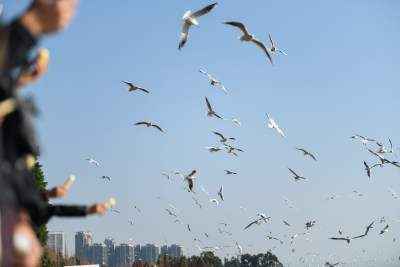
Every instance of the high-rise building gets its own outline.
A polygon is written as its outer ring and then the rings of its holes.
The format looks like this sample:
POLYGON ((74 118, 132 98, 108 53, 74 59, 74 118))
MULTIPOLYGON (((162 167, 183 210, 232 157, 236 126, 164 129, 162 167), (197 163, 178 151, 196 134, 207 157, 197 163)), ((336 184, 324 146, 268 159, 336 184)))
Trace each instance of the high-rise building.
POLYGON ((139 244, 135 246, 134 247, 134 260, 142 260, 143 262, 144 258, 144 254, 143 251, 144 253, 143 247, 139 244))
POLYGON ((107 263, 107 255, 108 257, 107 249, 106 245, 101 243, 94 243, 92 246, 93 256, 94 264, 98 264, 101 266, 106 265, 107 263))
POLYGON ((145 263, 147 261, 151 264, 156 264, 159 254, 159 246, 154 244, 145 244, 147 245, 143 247, 144 251, 144 261, 143 259, 141 260, 145 263))
POLYGON ((132 266, 132 265, 134 261, 134 252, 133 247, 131 244, 121 243, 120 245, 116 247, 115 254, 115 265, 119 267, 121 266, 121 267, 125 266, 127 267, 132 266))
POLYGON ((80 231, 82 232, 77 232, 75 236, 75 256, 82 262, 85 258, 89 261, 93 258, 93 254, 91 250, 92 242, 92 236, 91 232, 85 231, 80 231))
POLYGON ((107 247, 108 259, 107 263, 108 267, 113 267, 117 266, 115 264, 116 258, 115 260, 116 245, 115 240, 112 238, 106 238, 104 242, 104 243, 106 246, 107 247))
POLYGON ((168 255, 174 258, 178 258, 183 256, 183 247, 182 245, 178 245, 174 244, 168 247, 168 255))
POLYGON ((164 256, 166 254, 168 254, 168 245, 163 245, 160 250, 160 254, 164 256))
POLYGON ((65 236, 65 232, 63 231, 48 231, 48 234, 49 238, 47 243, 47 247, 48 245, 50 251, 52 251, 56 253, 61 253, 64 258, 65 256, 66 245, 65 236))

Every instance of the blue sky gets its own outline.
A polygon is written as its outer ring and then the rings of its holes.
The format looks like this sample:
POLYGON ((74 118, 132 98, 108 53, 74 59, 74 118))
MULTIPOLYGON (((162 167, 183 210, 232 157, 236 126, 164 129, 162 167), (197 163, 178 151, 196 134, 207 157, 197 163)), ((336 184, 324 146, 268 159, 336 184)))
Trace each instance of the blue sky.
MULTIPOLYGON (((76 18, 65 32, 45 38, 38 45, 48 48, 51 54, 49 70, 40 81, 24 89, 24 94, 34 96, 41 110, 36 122, 41 148, 40 160, 50 187, 62 184, 72 172, 77 178, 66 198, 52 203, 91 204, 115 196, 120 214, 108 212, 101 217, 96 215, 83 219, 53 219, 48 226, 48 230, 62 230, 66 232, 68 250, 73 252, 75 231, 91 230, 95 242, 103 242, 105 237, 114 237, 119 244, 134 238, 133 244, 155 243, 159 245, 178 243, 184 246, 186 255, 199 254, 192 237, 202 240, 199 246, 231 246, 215 253, 221 257, 237 253, 235 242, 241 243, 244 253, 265 253, 270 248, 284 265, 298 266, 303 264, 320 265, 329 262, 356 263, 360 266, 398 266, 400 229, 399 214, 400 200, 393 198, 387 187, 400 194, 400 169, 393 166, 375 167, 369 179, 364 171, 363 160, 371 165, 379 162, 365 147, 375 150, 379 147, 373 142, 366 146, 348 137, 356 133, 382 142, 389 149, 389 137, 396 148, 400 148, 399 103, 400 37, 398 12, 400 3, 396 1, 303 1, 299 2, 259 1, 223 1, 210 13, 198 19, 199 28, 192 27, 186 45, 182 51, 178 50, 182 16, 188 10, 195 11, 213 2, 189 1, 81 1, 76 18), (264 52, 253 44, 237 40, 240 30, 220 22, 230 20, 243 22, 254 36, 268 45, 268 32, 277 46, 289 55, 273 54, 276 67, 271 66, 264 52), (220 145, 214 131, 237 139, 229 144, 245 150, 236 157, 223 151, 211 154, 203 147, 220 145), (193 194, 183 190, 188 185, 178 176, 172 175, 176 182, 171 183, 161 174, 178 170, 187 175, 193 170, 197 170, 193 194), (377 220, 369 235, 349 243, 327 239, 340 236, 338 230, 343 231, 343 237, 360 235, 373 220, 377 220), (224 185, 225 201, 217 205, 209 202, 210 197, 202 193, 200 184, 216 199, 219 186, 224 185), (167 214, 168 202, 179 209, 178 217, 191 226, 192 233, 183 225, 174 222, 175 218, 167 214), (270 222, 242 230, 261 212, 271 217, 270 222), (150 90, 150 94, 127 91, 121 80, 126 80, 150 90), (267 127, 267 112, 286 134, 286 140, 267 127), (205 95, 209 99, 214 110, 227 120, 206 117, 205 95), (206 71, 222 82, 227 90, 226 96, 218 86, 211 86, 210 81, 199 69, 206 71), (133 124, 139 121, 151 121, 161 126, 166 133, 133 124), (307 235, 299 236, 290 246, 290 236, 305 232, 305 223, 314 220, 316 224, 307 235), (295 147, 306 148, 318 158, 317 162, 302 155, 295 147), (288 167, 310 180, 294 182, 288 167), (93 158, 99 162, 100 168, 88 163, 87 158, 93 158), (284 196, 298 209, 291 209, 285 205, 284 196), (225 176, 224 169, 234 170, 238 175, 225 176), (266 234, 280 238, 284 243, 267 239, 266 234), (367 198, 357 197, 353 190, 365 193, 367 198), (378 235, 387 223, 390 227, 387 233, 378 235), (243 123, 241 127, 231 121, 233 116, 243 123), (218 228, 231 232, 232 236, 219 233, 218 228), (203 204, 203 210, 196 205, 193 196, 203 204), (102 174, 110 176, 111 182, 101 179, 102 174), (142 209, 141 214, 134 209, 132 202, 142 209), (343 197, 325 201, 335 194, 343 197), (290 223, 292 227, 284 226, 283 220, 290 223), (226 228, 220 222, 231 223, 226 228), (386 222, 378 223, 384 215, 386 222)), ((4 5, 3 16, 6 21, 23 11, 29 1, 2 1, 4 5)), ((384 154, 390 159, 395 160, 392 155, 384 154)))

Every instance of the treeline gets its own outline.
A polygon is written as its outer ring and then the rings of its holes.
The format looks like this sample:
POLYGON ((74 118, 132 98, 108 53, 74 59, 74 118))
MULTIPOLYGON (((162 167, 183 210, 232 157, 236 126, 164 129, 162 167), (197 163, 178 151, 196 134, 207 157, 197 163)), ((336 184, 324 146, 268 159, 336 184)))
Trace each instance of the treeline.
MULTIPOLYGON (((275 255, 270 252, 263 254, 261 253, 256 255, 244 254, 237 257, 233 257, 230 259, 224 258, 224 264, 219 257, 215 256, 213 252, 209 251, 210 252, 202 252, 199 257, 195 255, 188 258, 184 256, 177 258, 173 258, 167 255, 160 254, 156 264, 160 267, 224 267, 222 266, 229 267, 283 267, 282 263, 278 259, 275 255)), ((136 260, 131 267, 149 267, 152 265, 148 262, 144 263, 140 260, 136 260)))

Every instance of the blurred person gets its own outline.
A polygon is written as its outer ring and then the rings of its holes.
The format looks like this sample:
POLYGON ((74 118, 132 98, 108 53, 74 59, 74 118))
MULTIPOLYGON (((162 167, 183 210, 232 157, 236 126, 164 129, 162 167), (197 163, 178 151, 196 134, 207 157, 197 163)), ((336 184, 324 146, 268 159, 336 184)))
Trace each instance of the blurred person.
MULTIPOLYGON (((1 109, 0 112, 0 157, 0 234, 0 266, 37 266, 41 256, 41 248, 31 225, 37 224, 45 213, 43 202, 33 182, 28 159, 37 154, 37 146, 35 142, 30 116, 33 112, 32 102, 27 101, 17 101, 14 112, 4 117, 1 109), (29 245, 27 250, 15 257, 12 243, 13 237, 25 237, 24 242, 29 245)), ((16 90, 17 86, 29 84, 38 78, 44 72, 27 72, 28 62, 28 53, 36 44, 38 39, 45 35, 65 29, 75 14, 77 0, 34 0, 27 10, 18 18, 8 25, 0 27, 0 103, 8 99, 18 99, 16 90)))

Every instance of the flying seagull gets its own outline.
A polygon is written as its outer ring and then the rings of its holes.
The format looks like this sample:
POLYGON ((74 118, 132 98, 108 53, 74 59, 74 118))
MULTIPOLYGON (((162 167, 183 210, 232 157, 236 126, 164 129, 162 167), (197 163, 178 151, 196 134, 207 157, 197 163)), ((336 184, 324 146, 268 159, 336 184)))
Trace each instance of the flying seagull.
POLYGON ((226 95, 226 90, 222 83, 214 78, 208 73, 202 70, 198 70, 202 73, 205 74, 209 77, 211 81, 211 85, 217 84, 216 83, 220 85, 226 95))
POLYGON ((366 227, 366 230, 364 235, 367 235, 370 229, 374 227, 371 226, 376 222, 374 220, 371 224, 366 227))
POLYGON ((183 180, 189 181, 188 182, 189 190, 192 191, 193 187, 193 179, 195 179, 194 175, 196 172, 196 170, 193 170, 190 174, 184 177, 183 176, 183 180))
POLYGON ((238 173, 228 170, 224 170, 226 173, 226 175, 231 175, 231 174, 235 175, 238 173))
POLYGON ((224 200, 223 191, 223 187, 221 184, 221 187, 218 193, 218 194, 223 202, 224 200))
POLYGON ((217 199, 213 198, 209 200, 211 201, 209 202, 213 202, 217 204, 218 206, 219 202, 217 199))
POLYGON ((380 233, 381 234, 386 233, 384 232, 388 232, 389 225, 387 225, 384 227, 385 228, 381 230, 380 233))
POLYGON ((282 222, 285 224, 285 225, 290 227, 291 225, 285 221, 282 222))
POLYGON ((395 154, 393 147, 392 142, 389 138, 390 146, 391 147, 390 150, 387 152, 389 153, 395 156, 396 156, 397 160, 398 158, 398 157, 396 153, 395 154))
POLYGON ((208 109, 206 113, 208 117, 209 116, 210 117, 214 116, 220 119, 224 119, 223 118, 213 111, 210 103, 209 102, 208 98, 206 97, 205 97, 208 109))
POLYGON ((310 157, 316 161, 316 159, 314 155, 304 149, 300 148, 295 148, 298 150, 302 151, 304 155, 309 155, 310 157))
POLYGON ((209 194, 204 188, 201 184, 200 186, 203 192, 204 193, 209 196, 209 194))
POLYGON ((236 119, 237 118, 232 118, 232 121, 240 126, 241 126, 241 122, 236 119))
POLYGON ((376 141, 373 139, 369 139, 357 134, 356 134, 352 136, 350 136, 350 138, 357 139, 359 136, 361 139, 361 143, 362 141, 363 145, 365 145, 369 142, 376 141))
POLYGON ((301 179, 307 179, 305 177, 299 176, 296 172, 295 173, 292 169, 288 168, 291 173, 292 171, 292 173, 294 176, 295 181, 297 181, 301 179))
POLYGON ((136 209, 139 211, 137 212, 141 212, 140 208, 134 204, 133 204, 135 209, 136 209))
POLYGON ((367 172, 368 177, 370 177, 370 175, 372 168, 373 168, 380 165, 381 164, 376 164, 371 167, 369 167, 367 163, 364 161, 365 169, 367 172))
POLYGON ((392 195, 395 199, 399 199, 398 195, 391 189, 389 188, 386 189, 391 192, 392 195))
POLYGON ((217 135, 221 138, 220 142, 223 143, 224 143, 229 140, 234 140, 236 139, 232 137, 226 138, 221 134, 221 133, 213 131, 213 133, 217 135))
POLYGON ((269 50, 273 55, 275 52, 279 52, 287 56, 287 54, 281 50, 275 47, 275 46, 270 34, 268 33, 271 45, 271 48, 269 50))
POLYGON ((253 225, 254 224, 259 224, 257 225, 261 224, 262 220, 262 218, 261 218, 257 219, 257 220, 252 222, 243 229, 246 229, 253 225))
POLYGON ((138 122, 134 124, 137 125, 146 125, 148 127, 152 126, 153 127, 157 128, 159 131, 164 132, 162 129, 162 128, 155 124, 148 122, 138 122))
POLYGON ((170 209, 165 208, 165 209, 169 214, 170 215, 177 217, 178 216, 169 210, 170 209))
POLYGON ((126 81, 120 81, 128 85, 130 87, 126 90, 131 91, 140 90, 144 92, 149 93, 149 91, 144 88, 135 86, 135 85, 130 82, 126 81))
POLYGON ((227 146, 222 145, 224 146, 214 147, 204 147, 211 152, 217 152, 221 150, 223 148, 227 146))
POLYGON ((174 181, 175 183, 175 180, 171 178, 171 176, 167 174, 162 173, 164 174, 161 175, 167 176, 166 177, 170 182, 174 181))
POLYGON ((201 208, 202 208, 202 206, 196 198, 192 197, 195 201, 197 205, 201 208))
POLYGON ((366 235, 364 234, 356 237, 354 237, 348 238, 350 237, 344 238, 334 238, 336 237, 329 238, 327 239, 336 240, 344 240, 348 242, 346 243, 350 243, 351 241, 351 240, 363 237, 366 235))
POLYGON ((101 176, 102 179, 109 179, 107 180, 111 181, 110 177, 108 176, 101 176))
POLYGON ((277 132, 284 138, 285 138, 285 136, 282 131, 279 127, 274 121, 268 114, 268 113, 265 114, 267 115, 269 122, 270 120, 270 124, 268 124, 268 127, 272 129, 272 128, 276 129, 277 132))
POLYGON ((246 27, 243 23, 234 21, 224 21, 222 23, 231 25, 237 27, 242 31, 243 35, 238 37, 239 40, 242 41, 250 41, 252 42, 262 49, 266 54, 270 61, 273 66, 274 64, 274 63, 270 54, 264 43, 254 38, 254 35, 249 33, 246 27))
POLYGON ((361 193, 357 191, 352 191, 355 193, 359 196, 362 197, 367 198, 365 194, 363 193, 361 193))
POLYGON ((89 161, 89 163, 92 163, 96 165, 97 166, 99 166, 99 163, 93 159, 91 158, 87 159, 85 159, 89 161))
POLYGON ((315 225, 315 221, 309 221, 311 222, 307 222, 305 227, 307 230, 315 225))
POLYGON ((190 12, 190 10, 186 11, 181 20, 182 28, 181 36, 179 42, 179 50, 182 50, 187 40, 189 32, 191 25, 195 25, 195 26, 199 27, 199 25, 196 19, 203 15, 207 14, 208 13, 217 6, 217 2, 213 4, 209 5, 204 8, 193 13, 190 12))

